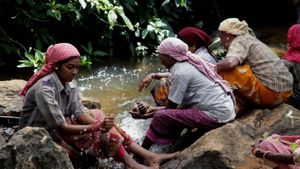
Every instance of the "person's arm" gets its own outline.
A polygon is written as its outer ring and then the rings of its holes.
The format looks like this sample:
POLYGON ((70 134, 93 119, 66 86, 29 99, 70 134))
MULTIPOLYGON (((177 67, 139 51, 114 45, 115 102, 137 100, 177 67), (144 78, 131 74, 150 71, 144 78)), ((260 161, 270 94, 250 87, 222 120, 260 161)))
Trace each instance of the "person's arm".
POLYGON ((168 109, 176 109, 178 105, 178 104, 175 103, 169 100, 167 100, 167 103, 165 108, 168 109))
MULTIPOLYGON (((78 117, 78 121, 83 124, 92 124, 96 122, 96 120, 89 115, 89 114, 85 112, 83 113, 78 117)), ((88 111, 90 111, 89 109, 88 111)))
POLYGON ((253 155, 259 158, 261 158, 272 161, 276 163, 289 164, 295 164, 294 162, 293 155, 291 154, 286 154, 271 152, 269 151, 265 151, 260 149, 256 149, 254 150, 253 151, 253 155))
POLYGON ((148 87, 152 80, 153 79, 159 80, 159 79, 163 78, 167 78, 171 75, 170 74, 169 72, 164 72, 166 73, 152 73, 146 76, 140 83, 138 88, 138 92, 141 92, 143 89, 148 87))
POLYGON ((216 64, 216 67, 218 72, 224 70, 233 68, 239 64, 239 60, 237 58, 233 57, 230 57, 226 58, 220 61, 216 64))
MULTIPOLYGON (((94 122, 90 124, 85 125, 79 124, 67 124, 66 122, 59 126, 58 125, 58 129, 67 134, 72 134, 77 135, 84 134, 96 131, 100 131, 105 132, 109 131, 114 125, 114 118, 112 117, 106 117, 103 122, 97 121, 94 120, 94 122)), ((81 116, 82 118, 86 118, 88 116, 81 116)))

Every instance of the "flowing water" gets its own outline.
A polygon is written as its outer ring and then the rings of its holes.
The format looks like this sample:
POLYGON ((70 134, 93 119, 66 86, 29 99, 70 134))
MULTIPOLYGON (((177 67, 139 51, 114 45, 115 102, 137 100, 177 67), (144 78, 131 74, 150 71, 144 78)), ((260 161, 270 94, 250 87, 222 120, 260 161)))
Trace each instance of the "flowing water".
MULTIPOLYGON (((103 111, 110 114, 114 114, 121 127, 131 135, 135 139, 139 142, 141 141, 150 122, 149 120, 136 120, 132 119, 128 112, 137 100, 142 100, 154 106, 150 90, 155 83, 152 82, 150 86, 147 89, 140 93, 137 92, 137 88, 140 81, 148 74, 154 72, 161 72, 165 71, 164 67, 160 66, 158 59, 155 57, 148 57, 134 65, 123 63, 121 64, 115 63, 109 66, 108 65, 100 66, 90 73, 81 73, 78 77, 78 83, 83 96, 92 97, 98 99, 101 103, 103 111)), ((257 30, 257 37, 267 44, 281 57, 286 47, 286 34, 287 28, 264 28, 266 29, 257 30)))
POLYGON ((83 96, 95 98, 101 102, 102 107, 101 109, 106 113, 115 115, 116 119, 120 124, 124 130, 128 132, 136 141, 141 142, 142 138, 144 135, 146 129, 149 125, 150 121, 148 120, 136 120, 131 117, 128 111, 132 109, 136 101, 142 100, 152 105, 154 105, 150 91, 153 86, 156 82, 152 82, 146 90, 139 92, 137 90, 139 83, 147 74, 154 72, 162 72, 166 71, 164 67, 160 66, 157 57, 153 56, 154 57, 149 57, 137 62, 136 66, 128 63, 116 64, 109 66, 105 65, 100 67, 96 69, 91 73, 87 74, 83 73, 78 76, 78 84, 83 96))

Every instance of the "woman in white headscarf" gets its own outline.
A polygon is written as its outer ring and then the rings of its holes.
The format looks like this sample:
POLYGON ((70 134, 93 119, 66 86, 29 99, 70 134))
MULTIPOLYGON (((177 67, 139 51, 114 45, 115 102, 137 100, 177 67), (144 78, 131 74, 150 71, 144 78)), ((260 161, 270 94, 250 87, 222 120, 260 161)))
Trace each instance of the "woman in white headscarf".
POLYGON ((292 88, 293 78, 278 56, 266 45, 250 34, 250 29, 247 23, 236 18, 229 18, 220 23, 218 30, 222 45, 227 49, 227 53, 225 59, 217 63, 217 70, 220 75, 231 84, 231 86, 234 90, 235 95, 239 98, 241 98, 251 104, 264 107, 272 107, 280 104, 288 100, 288 99, 292 94, 292 88))

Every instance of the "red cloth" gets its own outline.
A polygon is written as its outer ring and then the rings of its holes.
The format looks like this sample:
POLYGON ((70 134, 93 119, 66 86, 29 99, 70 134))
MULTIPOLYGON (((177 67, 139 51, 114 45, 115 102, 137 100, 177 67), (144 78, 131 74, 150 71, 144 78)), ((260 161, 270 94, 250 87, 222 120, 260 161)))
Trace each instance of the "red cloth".
POLYGON ((41 78, 50 73, 53 72, 55 63, 62 61, 71 57, 80 57, 80 54, 78 50, 72 45, 68 43, 60 43, 56 44, 49 46, 46 52, 45 61, 45 63, 41 69, 30 78, 25 86, 20 92, 19 94, 22 96, 25 96, 26 92, 28 91, 30 87, 34 85, 36 81, 37 81, 41 78))
POLYGON ((285 53, 283 58, 289 61, 295 62, 299 64, 300 64, 300 24, 295 24, 289 28, 288 33, 288 49, 285 53))
POLYGON ((182 29, 181 29, 178 34, 178 38, 184 40, 182 41, 188 42, 189 45, 194 45, 199 46, 196 44, 202 43, 204 42, 206 46, 209 46, 212 42, 210 37, 203 31, 199 28, 193 27, 186 27, 182 29))

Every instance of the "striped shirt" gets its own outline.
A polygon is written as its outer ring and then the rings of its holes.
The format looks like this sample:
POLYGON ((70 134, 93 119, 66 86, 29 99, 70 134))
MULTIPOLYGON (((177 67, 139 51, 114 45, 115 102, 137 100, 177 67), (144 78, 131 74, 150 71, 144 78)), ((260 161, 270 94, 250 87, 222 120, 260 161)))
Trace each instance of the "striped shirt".
POLYGON ((266 45, 254 37, 248 34, 245 35, 237 36, 231 43, 227 53, 226 57, 234 57, 238 59, 240 64, 248 64, 253 72, 255 76, 262 84, 276 92, 283 92, 292 90, 293 82, 293 78, 291 74, 277 55, 266 45))

